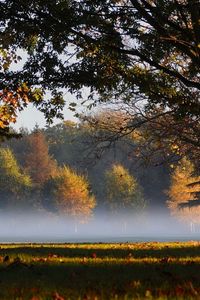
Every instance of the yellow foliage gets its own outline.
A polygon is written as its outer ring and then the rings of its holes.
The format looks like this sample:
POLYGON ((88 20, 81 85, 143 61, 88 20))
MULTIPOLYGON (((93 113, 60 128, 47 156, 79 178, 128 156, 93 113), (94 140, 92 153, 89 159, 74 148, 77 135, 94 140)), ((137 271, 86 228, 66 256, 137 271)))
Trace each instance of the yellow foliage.
POLYGON ((57 205, 60 212, 68 215, 72 217, 79 218, 83 220, 87 219, 92 213, 92 211, 95 206, 95 198, 89 194, 89 184, 85 176, 77 174, 77 173, 67 166, 62 167, 64 168, 60 168, 60 169, 56 177, 56 181, 57 185, 55 196, 57 205))
POLYGON ((191 185, 192 183, 200 181, 200 177, 193 175, 194 171, 194 167, 192 163, 187 159, 183 158, 177 167, 175 168, 171 178, 171 185, 167 193, 169 197, 167 204, 172 214, 185 221, 191 221, 200 222, 200 205, 192 207, 192 205, 190 205, 190 201, 198 199, 197 198, 195 193, 200 191, 200 184, 191 185))
POLYGON ((135 129, 131 134, 130 132, 130 137, 133 141, 134 139, 134 142, 139 142, 137 143, 142 142, 145 140, 145 137, 141 131, 142 130, 135 129))
POLYGON ((77 124, 76 122, 70 120, 66 120, 62 123, 67 127, 72 128, 76 128, 77 124))
POLYGON ((16 115, 13 109, 11 108, 7 105, 1 105, 0 108, 0 128, 2 128, 3 129, 7 127, 10 122, 11 122, 15 123, 16 119, 16 115))

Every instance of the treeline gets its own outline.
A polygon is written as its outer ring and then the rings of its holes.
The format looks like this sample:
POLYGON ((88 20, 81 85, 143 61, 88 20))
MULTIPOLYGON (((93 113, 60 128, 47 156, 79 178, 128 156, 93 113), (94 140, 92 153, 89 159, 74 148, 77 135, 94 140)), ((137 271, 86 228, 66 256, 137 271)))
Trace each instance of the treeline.
MULTIPOLYGON (((121 175, 121 179, 128 176, 137 182, 139 189, 138 194, 142 194, 146 201, 146 205, 150 207, 156 205, 163 205, 159 200, 164 199, 165 195, 162 195, 162 190, 167 187, 168 177, 167 169, 163 166, 156 168, 136 163, 136 159, 130 152, 133 146, 122 141, 116 142, 106 153, 99 158, 91 158, 89 153, 93 150, 90 147, 91 132, 90 128, 84 125, 74 123, 69 120, 60 124, 44 129, 40 129, 36 127, 30 132, 25 129, 21 129, 22 138, 16 139, 12 139, 3 144, 4 149, 3 152, 9 152, 9 158, 5 157, 2 159, 11 161, 11 157, 20 170, 23 170, 31 183, 36 206, 42 202, 46 209, 52 207, 52 203, 51 198, 48 194, 49 190, 48 184, 51 185, 50 180, 56 176, 66 168, 84 177, 88 184, 88 190, 95 196, 96 202, 96 211, 104 209, 108 210, 111 205, 107 199, 111 193, 112 180, 117 174, 121 175), (110 181, 110 187, 107 186, 110 181)), ((115 192, 117 192, 116 187, 120 185, 116 182, 115 192)), ((117 193, 119 197, 120 191, 117 193)))
MULTIPOLYGON (((25 129, 21 129, 22 138, 9 140, 1 145, 0 154, 0 166, 1 178, 0 183, 1 209, 17 209, 35 210, 42 209, 51 213, 57 213, 64 214, 71 218, 85 221, 93 215, 100 213, 116 215, 126 213, 133 214, 139 212, 170 208, 172 212, 177 211, 179 206, 173 204, 183 198, 179 192, 173 194, 173 191, 181 181, 175 182, 181 167, 173 168, 163 163, 156 167, 146 161, 138 160, 135 148, 135 137, 124 138, 107 147, 107 152, 99 157, 94 157, 95 150, 92 141, 92 129, 89 124, 81 123, 77 124, 70 121, 66 121, 52 127, 40 129, 36 126, 31 132, 25 129)), ((185 182, 181 186, 182 192, 184 186, 185 182)), ((193 175, 191 170, 189 176, 193 175)))

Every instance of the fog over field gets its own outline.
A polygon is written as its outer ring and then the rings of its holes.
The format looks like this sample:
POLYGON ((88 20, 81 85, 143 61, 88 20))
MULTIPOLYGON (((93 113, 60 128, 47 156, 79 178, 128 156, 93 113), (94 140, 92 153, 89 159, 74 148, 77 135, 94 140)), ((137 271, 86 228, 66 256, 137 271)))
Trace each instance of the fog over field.
POLYGON ((197 238, 200 233, 198 228, 192 231, 189 225, 188 226, 161 212, 151 213, 134 216, 125 216, 119 215, 111 217, 103 213, 94 218, 91 218, 88 222, 82 223, 68 220, 66 216, 56 216, 45 213, 39 213, 35 214, 31 213, 23 213, 16 214, 16 212, 11 213, 7 213, 1 213, 0 222, 0 242, 95 242, 105 242, 148 241, 155 240, 159 241, 170 240, 190 240, 194 238, 197 238))
MULTIPOLYGON (((176 162, 166 162, 162 153, 146 149, 145 144, 140 144, 137 138, 129 136, 109 146, 107 150, 101 148, 108 144, 99 144, 99 137, 108 131, 91 127, 90 115, 86 121, 78 123, 67 121, 41 129, 36 126, 32 131, 21 129, 22 138, 6 140, 0 149, 0 242, 82 242, 86 241, 97 242, 105 241, 110 242, 161 240, 169 240, 198 239, 200 207, 198 200, 200 188, 198 170, 195 171, 195 164, 188 158, 184 157, 176 162), (97 144, 91 135, 91 131, 97 133, 97 144), (191 220, 196 224, 190 224, 191 220)), ((103 111, 95 117, 99 121, 95 124, 107 123, 106 128, 110 129, 110 124, 120 125, 125 115, 110 110, 103 111)), ((147 142, 145 137, 143 141, 147 142)))

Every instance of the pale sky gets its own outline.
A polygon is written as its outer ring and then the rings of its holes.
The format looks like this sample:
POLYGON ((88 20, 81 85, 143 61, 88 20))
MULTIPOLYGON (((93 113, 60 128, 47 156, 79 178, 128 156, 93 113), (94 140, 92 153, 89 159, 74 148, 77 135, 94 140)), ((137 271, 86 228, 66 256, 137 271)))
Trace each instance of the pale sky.
MULTIPOLYGON (((21 112, 18 115, 17 122, 14 124, 12 124, 12 127, 18 130, 19 128, 24 127, 29 129, 30 131, 37 123, 39 126, 40 127, 45 127, 46 123, 45 119, 43 114, 36 109, 31 103, 30 105, 21 112)), ((66 104, 63 111, 65 121, 66 120, 78 121, 76 120, 78 119, 74 117, 74 112, 73 112, 68 109, 68 105, 66 104)), ((55 118, 54 124, 56 124, 62 122, 62 120, 56 119, 55 118)), ((69 102, 73 101, 73 96, 70 95, 68 99, 69 99, 69 102)))
MULTIPOLYGON (((30 104, 29 103, 28 107, 18 114, 17 122, 15 124, 11 123, 12 127, 18 130, 19 128, 24 127, 28 128, 29 130, 32 129, 37 123, 40 127, 44 127, 46 124, 45 119, 42 113, 40 112, 30 104)), ((76 102, 77 104, 77 100, 75 96, 70 94, 70 93, 65 92, 64 95, 66 102, 66 103, 65 107, 63 111, 65 121, 66 120, 78 121, 76 120, 78 119, 74 117, 74 112, 70 111, 68 108, 70 102, 76 102)), ((13 62, 10 67, 10 69, 14 71, 22 69, 25 62, 27 58, 27 53, 24 51, 20 49, 17 50, 17 55, 21 56, 22 60, 15 63, 13 62)), ((54 124, 56 124, 62 122, 62 120, 56 119, 55 118, 54 124)), ((77 106, 78 112, 80 112, 85 108, 81 108, 79 104, 79 108, 77 106)), ((87 96, 87 91, 86 89, 83 93, 86 98, 87 96)))

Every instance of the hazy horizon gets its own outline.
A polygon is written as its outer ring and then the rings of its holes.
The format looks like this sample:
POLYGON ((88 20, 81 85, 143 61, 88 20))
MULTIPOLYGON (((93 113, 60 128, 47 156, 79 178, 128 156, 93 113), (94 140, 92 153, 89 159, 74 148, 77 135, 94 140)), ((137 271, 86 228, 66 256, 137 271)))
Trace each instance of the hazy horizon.
POLYGON ((44 212, 37 212, 33 213, 27 212, 23 214, 15 211, 11 212, 0 212, 0 242, 15 242, 53 242, 51 243, 60 242, 124 242, 151 241, 190 240, 198 237, 198 232, 199 228, 197 228, 196 232, 191 232, 189 225, 183 223, 170 216, 163 212, 152 214, 153 213, 138 214, 134 216, 117 215, 116 217, 106 214, 98 214, 98 216, 92 218, 85 223, 70 221, 68 217, 63 215, 55 215, 44 212))

